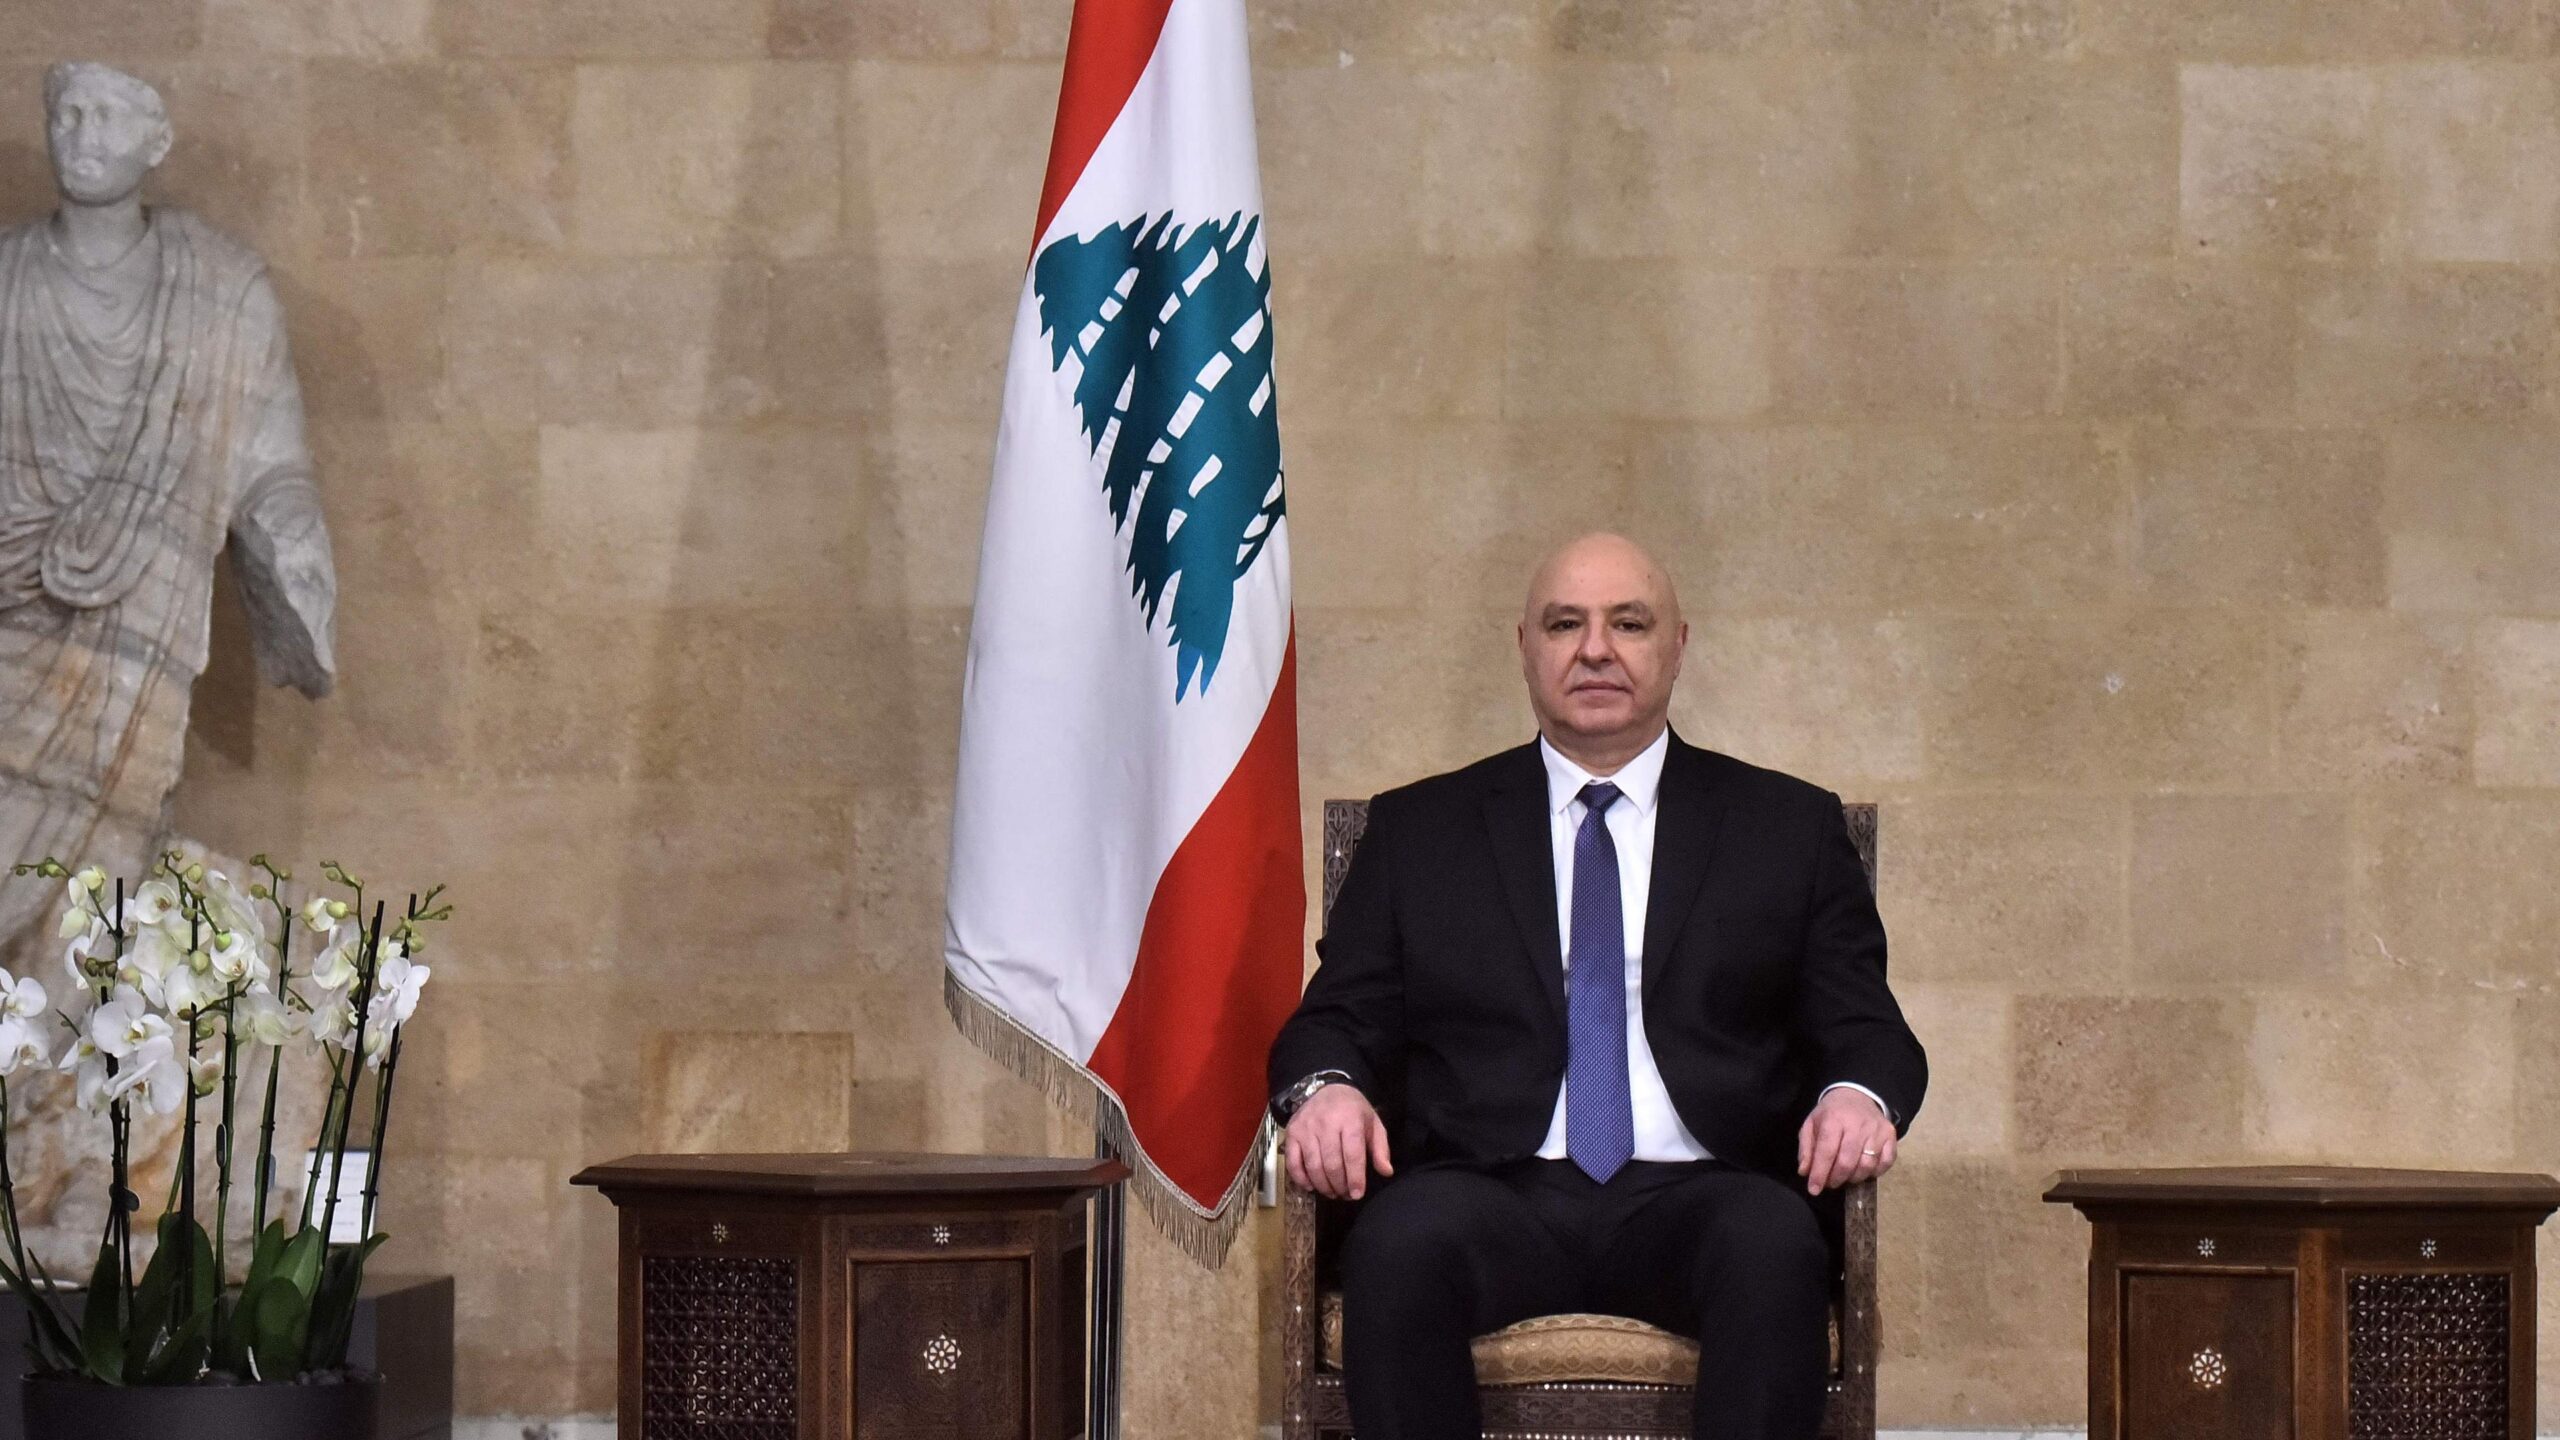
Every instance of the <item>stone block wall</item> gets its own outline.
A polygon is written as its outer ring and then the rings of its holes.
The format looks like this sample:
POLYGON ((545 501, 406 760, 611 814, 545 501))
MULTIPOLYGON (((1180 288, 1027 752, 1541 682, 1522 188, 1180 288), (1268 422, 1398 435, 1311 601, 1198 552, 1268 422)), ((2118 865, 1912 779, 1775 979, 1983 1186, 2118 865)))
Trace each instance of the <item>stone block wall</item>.
MULTIPOLYGON (((2560 18, 2544 0, 1258 0, 1253 10, 1300 605, 1306 799, 1365 793, 1527 737, 1509 631, 1533 555, 1585 524, 1634 530, 1675 566, 1697 624, 1677 721, 1689 737, 1883 804, 1883 885, 1899 986, 1937 1065, 1931 1102, 1884 1197, 1888 1427, 2071 1424, 2080 1418, 2081 1229, 2033 1198, 2058 1165, 2266 1160, 2560 1168, 2560 488, 2553 338, 2560 242, 2560 18)), ((210 840, 453 884, 460 911, 408 1066, 384 1262, 457 1273, 467 1414, 592 1415, 612 1405, 611 1212, 564 1181, 581 1163, 643 1148, 1080 1149, 1081 1137, 953 1034, 937 1003, 940 886, 959 676, 1001 368, 1067 31, 1068 0, 14 0, 0 39, 0 214, 45 205, 36 82, 52 58, 110 59, 164 85, 182 133, 161 190, 261 245, 288 301, 343 573, 342 693, 321 706, 256 690, 235 619, 200 690, 181 819, 210 840)), ((1215 1277, 1144 1234, 1135 1261, 1131 1434, 1242 1438, 1276 1413, 1267 1214, 1215 1277)))

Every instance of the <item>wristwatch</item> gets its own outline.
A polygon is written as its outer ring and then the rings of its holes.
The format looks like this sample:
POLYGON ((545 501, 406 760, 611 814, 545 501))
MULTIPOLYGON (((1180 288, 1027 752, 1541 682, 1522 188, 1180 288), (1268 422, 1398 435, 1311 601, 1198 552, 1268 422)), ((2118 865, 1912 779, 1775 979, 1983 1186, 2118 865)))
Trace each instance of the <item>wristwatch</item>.
POLYGON ((1319 1090, 1330 1084, 1349 1083, 1354 1079, 1346 1072, 1328 1069, 1316 1072, 1300 1080, 1275 1096, 1270 1107, 1276 1122, 1285 1127, 1304 1104, 1319 1090))

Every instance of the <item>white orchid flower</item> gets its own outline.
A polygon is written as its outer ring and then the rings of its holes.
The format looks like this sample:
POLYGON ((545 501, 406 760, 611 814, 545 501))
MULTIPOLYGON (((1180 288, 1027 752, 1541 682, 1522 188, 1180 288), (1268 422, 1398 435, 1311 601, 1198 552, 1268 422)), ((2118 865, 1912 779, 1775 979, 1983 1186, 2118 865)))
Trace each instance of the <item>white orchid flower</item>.
POLYGON ((173 883, 165 879, 153 879, 142 884, 129 899, 127 919, 140 926, 154 926, 163 924, 182 913, 179 892, 173 883))
POLYGON ((48 1000, 44 987, 32 977, 17 978, 5 969, 0 969, 0 1020, 17 1019, 39 1019, 44 1013, 48 1000))
POLYGON ((130 987, 119 986, 89 1018, 88 1037, 104 1055, 123 1061, 154 1040, 167 1041, 172 1033, 169 1021, 151 1011, 145 997, 130 987))
POLYGON ((95 924, 95 918, 85 906, 76 903, 64 911, 57 927, 57 938, 68 940, 76 937, 95 924))
POLYGON ((309 1032, 317 1042, 343 1050, 352 1042, 355 1025, 355 1012, 352 1002, 342 995, 325 995, 308 1018, 309 1032))
POLYGON ((81 869, 73 878, 84 890, 92 894, 103 891, 107 883, 107 876, 100 867, 93 865, 81 869))
POLYGON ((204 952, 198 951, 186 957, 184 963, 172 968, 161 980, 162 1002, 173 1015, 190 1018, 208 1006, 220 1002, 227 990, 225 983, 214 973, 210 957, 204 952))
POLYGON ((191 1074, 194 1094, 199 1097, 210 1096, 220 1089, 224 1073, 223 1055, 219 1048, 201 1052, 187 1061, 191 1074))
POLYGON ((211 972, 227 985, 240 984, 264 976, 252 973, 265 970, 256 938, 246 930, 224 930, 216 933, 208 953, 211 972))
POLYGON ((74 988, 84 990, 94 986, 113 972, 113 936, 103 922, 93 918, 85 932, 71 940, 65 951, 65 964, 74 988))
POLYGON ((110 1078, 107 1069, 107 1057, 86 1033, 77 1037, 58 1063, 57 1070, 77 1073, 76 1103, 83 1112, 95 1114, 104 1110, 110 1078))
POLYGON ((165 1031, 143 1042, 122 1059, 118 1073, 108 1081, 106 1097, 110 1102, 122 1100, 138 1091, 146 1108, 162 1117, 174 1113, 185 1101, 189 1085, 187 1067, 165 1031))
POLYGON ((170 934, 167 928, 155 926, 144 929, 135 938, 115 973, 117 983, 135 988, 153 1005, 168 1007, 167 984, 170 977, 188 969, 189 957, 183 940, 170 934))
POLYGON ((301 918, 310 929, 324 935, 333 933, 348 913, 346 902, 315 895, 302 909, 301 918))
POLYGON ((0 1077, 7 1077, 26 1065, 42 1065, 48 1062, 39 1025, 13 1016, 0 1021, 0 1077))
POLYGON ((387 1002, 389 1021, 394 1026, 407 1023, 417 1010, 421 990, 430 977, 432 968, 413 962, 400 954, 392 954, 383 960, 377 972, 375 994, 378 1002, 387 1002))
POLYGON ((336 937, 314 960, 310 978, 313 984, 325 991, 342 992, 349 990, 362 977, 358 959, 361 943, 361 936, 352 927, 336 937))
POLYGON ((263 945, 272 941, 266 909, 225 874, 216 871, 208 873, 204 888, 208 911, 215 924, 224 931, 248 934, 263 945))
POLYGON ((280 998, 267 990, 252 990, 236 1004, 234 1014, 235 1031, 238 1035, 254 1044, 276 1047, 284 1046, 298 1037, 302 1029, 300 1017, 280 998))

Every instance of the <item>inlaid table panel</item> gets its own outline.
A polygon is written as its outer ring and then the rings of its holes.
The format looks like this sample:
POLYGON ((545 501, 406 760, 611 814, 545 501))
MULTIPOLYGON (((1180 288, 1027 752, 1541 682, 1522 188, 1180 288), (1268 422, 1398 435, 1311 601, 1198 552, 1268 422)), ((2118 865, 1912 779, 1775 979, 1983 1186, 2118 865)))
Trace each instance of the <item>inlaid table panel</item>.
POLYGON ((2292 1354, 2289 1342, 2295 1299, 2291 1275, 2135 1273, 2122 1277, 2123 1357, 2129 1373, 2180 1377, 2184 1381, 2135 1388, 2125 1396, 2125 1433, 2184 1437, 2188 1440, 2288 1440, 2293 1434, 2292 1354))
POLYGON ((573 1183, 598 1187, 620 1211, 620 1411, 626 1440, 1067 1440, 1085 1430, 1086 1202, 1128 1173, 1118 1162, 1029 1157, 756 1155, 635 1157, 582 1171, 573 1183))
POLYGON ((852 1265, 854 1302, 853 1365, 855 1393, 872 1401, 857 1416, 855 1440, 1026 1440, 1029 1272, 1020 1260, 857 1262, 852 1265))
POLYGON ((2089 1408, 2091 1440, 2529 1440, 2535 1433, 2534 1231, 2560 1204, 2560 1184, 2543 1175, 2298 1167, 2063 1172, 2043 1198, 2076 1206, 2093 1222, 2089 1280, 2089 1408))

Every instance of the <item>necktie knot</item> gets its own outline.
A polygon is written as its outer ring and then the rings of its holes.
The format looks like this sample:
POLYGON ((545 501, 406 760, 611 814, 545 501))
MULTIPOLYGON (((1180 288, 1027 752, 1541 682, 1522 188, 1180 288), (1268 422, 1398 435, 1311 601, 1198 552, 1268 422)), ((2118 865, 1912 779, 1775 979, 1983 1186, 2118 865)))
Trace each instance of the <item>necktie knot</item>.
POLYGON ((1603 815, 1613 803, 1622 798, 1622 792, 1614 785, 1605 781, 1594 781, 1583 788, 1579 795, 1591 815, 1603 815))

